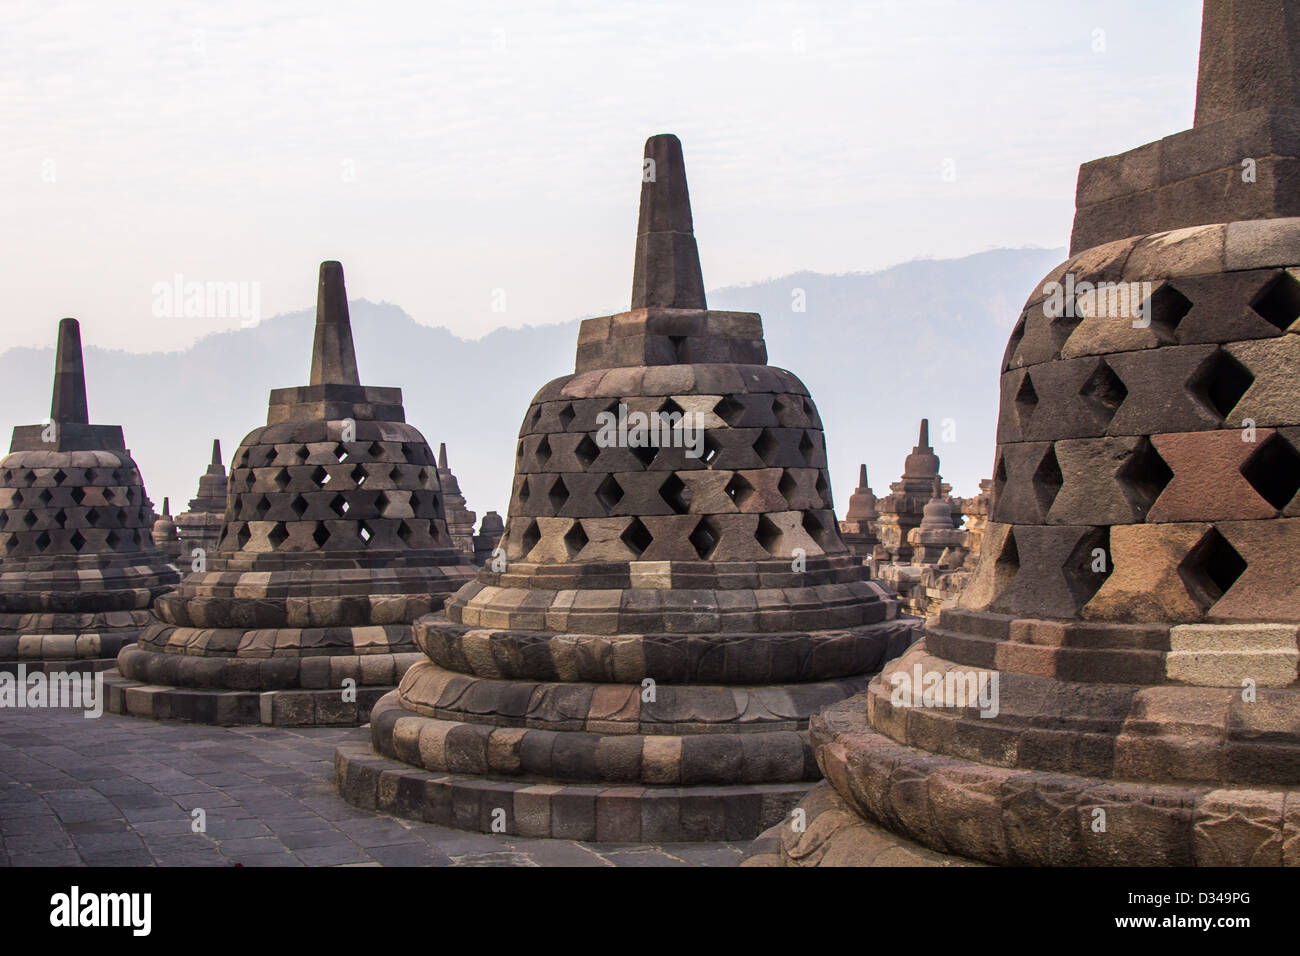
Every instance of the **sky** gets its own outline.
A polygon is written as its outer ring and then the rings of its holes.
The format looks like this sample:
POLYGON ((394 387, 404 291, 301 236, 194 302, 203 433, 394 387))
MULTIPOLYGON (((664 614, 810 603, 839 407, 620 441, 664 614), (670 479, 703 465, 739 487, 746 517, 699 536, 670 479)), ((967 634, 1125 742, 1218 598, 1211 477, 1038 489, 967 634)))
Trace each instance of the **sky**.
POLYGON ((351 296, 395 303, 421 322, 473 339, 497 327, 556 322, 628 307, 642 144, 651 133, 676 132, 683 141, 706 286, 714 289, 809 270, 826 273, 870 271, 919 257, 949 258, 991 248, 1066 245, 1078 165, 1191 126, 1201 9, 1196 0, 1125 2, 914 0, 895 2, 326 3, 322 2, 55 3, 8 0, 0 9, 0 218, 0 347, 51 344, 60 316, 79 317, 85 343, 140 352, 182 349, 204 334, 312 305, 319 261, 342 260, 351 296), (244 305, 189 315, 166 297, 180 275, 182 283, 239 283, 244 305))

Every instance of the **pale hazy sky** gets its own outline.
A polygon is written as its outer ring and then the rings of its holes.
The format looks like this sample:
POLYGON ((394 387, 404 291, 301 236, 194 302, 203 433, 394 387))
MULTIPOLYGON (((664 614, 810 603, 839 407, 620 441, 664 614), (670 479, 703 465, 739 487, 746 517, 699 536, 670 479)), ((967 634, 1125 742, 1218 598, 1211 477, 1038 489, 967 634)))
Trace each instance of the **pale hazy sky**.
POLYGON ((955 256, 999 246, 1062 246, 1068 240, 1077 165, 1191 126, 1201 3, 924 0, 849 3, 606 3, 28 2, 7 1, 0 9, 0 247, 0 346, 52 344, 58 317, 78 316, 86 343, 138 351, 179 347, 238 320, 154 317, 153 286, 180 273, 188 280, 257 282, 263 316, 310 306, 320 259, 343 260, 351 296, 395 302, 419 320, 473 338, 501 325, 535 324, 624 309, 628 303, 642 142, 650 134, 671 130, 683 139, 706 285, 715 288, 804 270, 864 272, 919 256, 955 256), (505 313, 492 310, 495 289, 504 290, 505 313))

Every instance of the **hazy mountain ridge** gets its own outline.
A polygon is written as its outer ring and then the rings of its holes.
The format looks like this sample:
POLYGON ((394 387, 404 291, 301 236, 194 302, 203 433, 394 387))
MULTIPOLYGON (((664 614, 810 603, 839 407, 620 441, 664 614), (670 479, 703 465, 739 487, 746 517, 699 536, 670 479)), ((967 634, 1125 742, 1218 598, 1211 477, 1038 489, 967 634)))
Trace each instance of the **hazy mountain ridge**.
MULTIPOLYGON (((826 275, 807 272, 708 293, 711 308, 762 313, 770 363, 794 371, 810 389, 824 420, 837 511, 842 511, 853 488, 858 462, 866 461, 876 494, 885 494, 915 441, 919 418, 929 416, 944 476, 960 494, 971 494, 992 469, 998 395, 998 363, 1022 303, 1038 280, 1065 257, 1064 249, 1002 249, 953 260, 917 260, 874 273, 826 275), (956 441, 944 442, 943 419, 953 419, 956 441), (796 289, 803 290, 806 312, 792 311, 796 289)), ((572 372, 578 320, 538 327, 499 328, 476 340, 460 339, 444 328, 420 325, 395 304, 354 300, 350 308, 362 383, 403 388, 407 418, 434 444, 447 441, 450 463, 472 510, 505 512, 513 468, 515 436, 532 395, 551 379, 572 372)), ((264 320, 255 327, 211 334, 182 352, 144 353, 86 348, 86 377, 92 422, 121 425, 155 503, 171 495, 174 512, 183 510, 205 468, 212 437, 221 438, 227 461, 246 432, 265 422, 268 389, 307 383, 314 314, 313 308, 264 320)), ((1 429, 48 418, 56 320, 49 320, 50 349, 15 348, 0 354, 1 429)))

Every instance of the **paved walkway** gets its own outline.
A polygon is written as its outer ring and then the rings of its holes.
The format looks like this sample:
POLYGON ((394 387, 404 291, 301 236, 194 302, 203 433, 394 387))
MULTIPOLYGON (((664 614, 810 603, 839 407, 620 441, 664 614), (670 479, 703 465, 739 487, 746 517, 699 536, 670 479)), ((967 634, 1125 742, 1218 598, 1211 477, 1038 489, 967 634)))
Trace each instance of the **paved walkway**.
POLYGON ((113 716, 85 720, 80 711, 0 709, 0 865, 255 866, 347 865, 518 866, 630 866, 737 865, 743 847, 730 844, 614 845, 487 835, 398 819, 356 809, 337 797, 332 782, 334 747, 342 740, 366 739, 368 731, 356 729, 222 728, 113 716), (194 809, 204 810, 207 832, 192 832, 194 809))

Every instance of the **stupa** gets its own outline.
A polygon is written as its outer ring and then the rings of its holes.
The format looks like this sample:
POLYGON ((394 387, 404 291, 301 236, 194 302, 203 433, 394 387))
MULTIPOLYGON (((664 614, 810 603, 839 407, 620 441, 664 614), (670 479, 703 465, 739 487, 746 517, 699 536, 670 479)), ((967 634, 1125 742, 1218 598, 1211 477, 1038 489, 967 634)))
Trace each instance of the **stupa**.
POLYGON ((506 568, 485 567, 436 614, 416 622, 416 639, 428 658, 408 670, 398 690, 377 704, 371 718, 373 749, 344 744, 335 758, 339 789, 354 804, 475 830, 605 841, 744 839, 783 817, 818 777, 804 733, 810 715, 865 688, 867 676, 911 642, 916 624, 844 548, 835 525, 819 414, 804 385, 788 371, 768 366, 759 315, 712 311, 706 305, 680 144, 674 135, 657 135, 645 144, 631 311, 582 322, 574 374, 547 383, 533 399, 521 427, 505 535, 506 568))
MULTIPOLYGON (((939 479, 939 459, 929 441, 929 419, 921 419, 917 445, 905 459, 904 470, 899 482, 890 483, 890 494, 875 501, 878 517, 875 523, 878 540, 873 556, 876 562, 910 563, 912 559, 912 547, 909 540, 909 533, 920 525, 926 505, 931 499, 934 480, 939 479)), ((941 483, 941 490, 946 496, 951 490, 949 485, 941 483)))
POLYGON ((162 551, 170 563, 176 564, 179 558, 181 547, 176 525, 170 514, 169 498, 164 497, 162 514, 155 517, 151 529, 151 538, 156 546, 162 551))
POLYGON ((250 432, 233 457, 226 514, 216 551, 206 556, 206 567, 186 576, 179 590, 156 607, 157 621, 118 660, 120 674, 107 677, 110 711, 220 723, 349 724, 364 722, 372 705, 420 655, 412 642, 411 621, 441 605, 473 573, 469 561, 452 547, 446 528, 434 457, 422 434, 405 422, 400 389, 360 385, 340 263, 321 264, 310 385, 271 391, 267 425, 250 432))
POLYGON ((469 557, 474 555, 474 527, 476 519, 475 512, 468 510, 466 500, 461 491, 459 484, 448 463, 446 444, 440 443, 438 455, 438 476, 441 488, 449 534, 455 546, 469 557))
POLYGON ((23 664, 28 672, 65 670, 94 671, 109 669, 119 649, 135 640, 151 619, 150 604, 177 584, 179 575, 151 540, 151 515, 139 469, 126 448, 120 425, 90 425, 79 326, 75 319, 65 318, 59 327, 50 423, 14 427, 10 452, 0 463, 0 670, 14 672, 23 664))
POLYGON ((504 522, 497 511, 488 511, 481 520, 477 533, 473 536, 474 548, 474 563, 476 567, 481 567, 492 558, 493 554, 497 549, 504 534, 504 522))
POLYGON ((201 563, 206 563, 207 556, 216 551, 224 521, 228 490, 228 480, 223 463, 219 439, 213 439, 210 465, 199 480, 196 496, 188 502, 188 510, 176 516, 175 523, 180 541, 179 560, 183 562, 182 570, 188 572, 193 569, 196 559, 202 557, 201 563), (197 549, 202 552, 201 556, 194 553, 197 549))
POLYGON ((839 523, 840 535, 846 546, 855 556, 862 558, 871 558, 878 540, 876 526, 879 516, 876 505, 877 500, 869 484, 866 465, 860 464, 858 486, 850 497, 845 519, 839 523))
POLYGON ((1300 29, 1293 2, 1209 0, 1205 3, 1194 128, 1081 168, 1072 253, 1030 296, 1004 355, 992 512, 973 580, 924 638, 872 682, 867 694, 832 706, 814 720, 810 736, 832 790, 819 791, 804 834, 778 828, 757 848, 762 862, 873 861, 893 847, 1003 865, 1300 865, 1300 579, 1294 571, 1300 558, 1300 230, 1290 147, 1300 133, 1300 29), (995 689, 994 707, 924 706, 895 694, 913 675, 937 675, 954 689, 975 679, 995 689))

